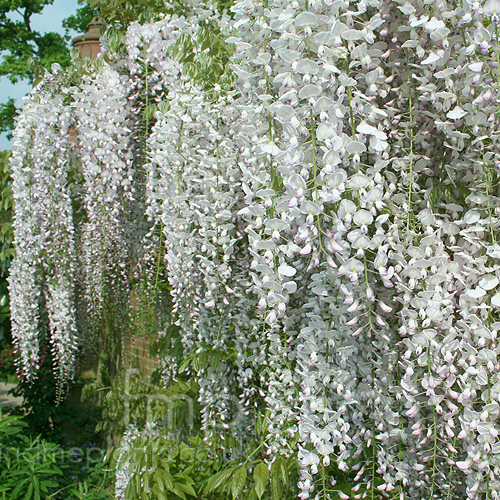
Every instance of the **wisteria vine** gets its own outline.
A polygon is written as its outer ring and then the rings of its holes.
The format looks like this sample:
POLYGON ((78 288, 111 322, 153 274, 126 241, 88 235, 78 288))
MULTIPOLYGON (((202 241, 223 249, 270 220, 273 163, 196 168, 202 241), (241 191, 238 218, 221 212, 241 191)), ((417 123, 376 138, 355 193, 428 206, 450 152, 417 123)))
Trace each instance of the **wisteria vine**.
MULTIPOLYGON (((29 377, 37 367, 43 309, 48 312, 48 330, 62 380, 70 376, 77 339, 76 285, 85 291, 90 314, 100 310, 104 276, 126 285, 135 266, 149 266, 148 284, 154 287, 159 263, 164 261, 171 291, 174 322, 179 329, 188 373, 199 382, 204 432, 214 447, 221 446, 224 433, 231 432, 246 440, 253 432, 253 417, 267 418, 266 450, 269 463, 284 455, 297 457, 300 470, 299 499, 397 498, 500 499, 500 348, 496 339, 500 326, 499 172, 500 1, 388 0, 236 0, 230 14, 197 5, 192 16, 167 16, 155 23, 131 25, 125 38, 124 60, 102 61, 80 84, 57 89, 52 74, 33 92, 18 121, 13 158, 17 254, 10 281, 15 335, 24 374, 29 377), (189 62, 182 63, 178 51, 186 37, 194 54, 208 50, 198 38, 208 24, 216 25, 234 51, 227 72, 235 77, 208 88, 189 79, 189 62), (139 221, 144 263, 130 263, 130 206, 145 207, 139 221), (70 140, 69 125, 77 130, 78 147, 70 140), (82 202, 76 220, 74 200, 82 202)), ((177 378, 178 360, 167 355, 163 362, 165 380, 177 378)))

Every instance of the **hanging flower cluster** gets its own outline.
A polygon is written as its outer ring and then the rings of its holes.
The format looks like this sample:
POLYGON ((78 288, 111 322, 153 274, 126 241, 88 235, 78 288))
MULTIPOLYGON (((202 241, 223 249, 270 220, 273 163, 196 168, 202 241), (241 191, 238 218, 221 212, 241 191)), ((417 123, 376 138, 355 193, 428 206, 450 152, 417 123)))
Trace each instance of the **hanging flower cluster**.
MULTIPOLYGON (((173 302, 173 313, 178 319, 186 352, 191 352, 197 356, 220 357, 217 361, 192 370, 200 384, 200 401, 203 407, 204 429, 212 429, 232 418, 230 407, 234 406, 235 390, 227 383, 238 377, 222 358, 229 355, 235 347, 230 332, 241 315, 235 306, 245 293, 240 285, 228 285, 241 263, 235 264, 235 256, 241 237, 235 220, 241 199, 236 151, 228 132, 235 119, 235 112, 228 105, 232 98, 216 94, 207 95, 181 75, 179 65, 171 59, 162 63, 175 69, 169 78, 168 95, 162 111, 157 111, 156 120, 147 144, 150 160, 146 165, 147 178, 148 214, 162 229, 161 240, 165 240, 166 264, 173 302)), ((175 376, 176 370, 173 359, 165 359, 165 375, 175 376)), ((195 37, 196 24, 192 24, 191 36, 195 37)), ((183 36, 190 33, 184 29, 183 36)))
MULTIPOLYGON (((500 369, 497 333, 500 328, 499 164, 500 3, 372 0, 236 0, 230 18, 200 7, 191 18, 171 16, 147 25, 133 24, 125 37, 126 59, 103 67, 71 91, 71 103, 45 90, 53 77, 34 93, 20 118, 13 161, 18 251, 11 281, 16 336, 26 374, 37 360, 40 301, 45 299, 54 348, 62 366, 68 367, 76 335, 72 299, 75 276, 82 271, 87 295, 99 304, 105 275, 126 282, 127 235, 132 233, 131 206, 145 208, 136 222, 152 278, 155 264, 165 260, 174 312, 190 374, 199 381, 204 431, 215 447, 225 432, 251 435, 253 413, 267 418, 266 450, 271 463, 280 455, 296 454, 300 467, 299 498, 500 498, 500 369), (205 22, 218 23, 235 50, 230 65, 235 78, 232 91, 204 87, 189 79, 175 52, 186 35, 192 44, 205 22), (82 207, 81 239, 61 238, 64 231, 72 233, 68 171, 77 170, 82 207), (81 147, 72 147, 65 131, 74 119, 81 147), (60 138, 42 147, 41 136, 60 138), (78 167, 68 159, 68 150, 78 157, 78 167), (72 257, 80 252, 83 260, 76 268, 72 257)), ((176 358, 164 359, 165 379, 178 376, 176 358)))
POLYGON ((151 423, 147 423, 144 429, 139 430, 135 425, 131 424, 128 426, 123 435, 120 445, 120 449, 117 458, 117 463, 123 463, 121 468, 117 469, 116 473, 115 482, 114 495, 117 500, 127 500, 126 491, 130 483, 133 473, 131 467, 131 461, 128 457, 137 441, 141 439, 153 439, 159 436, 159 430, 155 424, 151 423))
POLYGON ((28 380, 33 376, 33 368, 38 368, 40 347, 39 330, 46 331, 57 363, 57 373, 61 381, 71 379, 77 342, 74 303, 75 256, 75 240, 72 203, 68 179, 73 166, 67 154, 72 148, 68 128, 71 122, 71 115, 65 105, 65 96, 59 94, 60 76, 55 65, 53 71, 28 99, 22 114, 14 137, 11 163, 13 174, 13 192, 16 205, 14 228, 17 251, 9 278, 11 302, 12 332, 20 353, 20 371, 28 380), (43 310, 48 312, 48 320, 44 317, 43 310))
POLYGON ((170 54, 181 33, 185 35, 194 33, 195 25, 178 16, 168 16, 158 22, 142 25, 134 23, 129 27, 125 36, 125 44, 127 51, 127 59, 118 62, 125 66, 130 78, 132 91, 130 99, 138 118, 139 135, 138 140, 140 146, 136 152, 136 164, 144 166, 143 177, 147 180, 137 189, 144 192, 143 198, 144 204, 143 209, 149 223, 143 237, 139 242, 143 250, 138 262, 138 268, 147 278, 147 285, 155 293, 158 271, 158 263, 164 250, 158 201, 155 191, 158 174, 155 169, 155 163, 148 158, 148 137, 155 122, 154 111, 161 104, 169 90, 181 75, 181 66, 170 54))
POLYGON ((12 303, 13 334, 20 353, 21 371, 29 380, 38 365, 40 344, 49 341, 56 361, 56 375, 62 387, 73 375, 79 329, 81 335, 99 322, 102 315, 103 300, 122 296, 127 287, 127 268, 129 257, 127 238, 127 217, 134 200, 132 190, 134 173, 131 169, 132 151, 128 124, 130 112, 126 79, 110 66, 103 64, 94 79, 84 78, 78 86, 72 86, 73 81, 55 68, 32 93, 20 117, 14 140, 12 162, 14 196, 16 201, 15 220, 15 236, 17 251, 10 279, 12 303))
MULTIPOLYGON (((270 452, 285 449, 297 422, 299 435, 299 461, 302 465, 301 498, 308 498, 314 488, 315 476, 331 464, 333 452, 338 452, 336 466, 346 472, 348 460, 356 459, 370 447, 375 428, 382 433, 392 401, 389 391, 396 363, 388 348, 398 342, 382 316, 391 310, 384 293, 391 284, 382 265, 390 215, 382 213, 385 206, 388 137, 384 131, 386 115, 373 92, 375 82, 384 85, 383 70, 379 69, 381 50, 369 48, 382 24, 379 1, 363 28, 348 17, 344 24, 340 4, 317 3, 301 6, 295 2, 285 6, 235 4, 236 22, 248 27, 247 36, 233 39, 237 47, 234 67, 244 106, 252 105, 245 127, 253 129, 252 143, 243 146, 248 166, 248 208, 243 213, 254 254, 254 292, 261 296, 260 305, 267 310, 264 325, 272 363, 265 359, 268 393, 266 401, 271 412, 270 435, 277 439, 270 452)), ((372 446, 368 467, 357 474, 359 494, 376 486, 373 476, 380 462, 390 462, 383 454, 385 448, 372 446)))
POLYGON ((128 103, 129 88, 126 77, 108 65, 104 65, 92 79, 89 75, 82 83, 79 90, 72 93, 76 120, 75 128, 77 133, 76 139, 79 144, 79 167, 83 180, 83 207, 86 216, 81 232, 82 269, 84 275, 86 296, 89 313, 98 320, 101 316, 104 299, 107 295, 107 286, 112 288, 119 284, 127 282, 127 269, 126 218, 128 206, 133 198, 132 188, 134 176, 132 169, 132 156, 129 125, 130 117, 130 107, 128 103))

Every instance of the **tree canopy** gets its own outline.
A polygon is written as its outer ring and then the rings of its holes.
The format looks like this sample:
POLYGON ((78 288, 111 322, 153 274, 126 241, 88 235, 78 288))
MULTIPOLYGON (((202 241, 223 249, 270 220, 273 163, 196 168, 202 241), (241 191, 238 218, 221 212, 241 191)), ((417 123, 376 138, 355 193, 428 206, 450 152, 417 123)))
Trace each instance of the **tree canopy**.
MULTIPOLYGON (((49 68, 53 63, 57 63, 64 67, 70 64, 70 38, 68 34, 69 29, 84 32, 89 21, 98 11, 86 5, 79 9, 75 14, 64 21, 62 26, 66 28, 66 34, 62 35, 55 32, 41 33, 32 28, 32 19, 34 15, 41 14, 46 7, 53 4, 55 0, 0 0, 0 51, 3 56, 0 62, 0 77, 6 77, 13 83, 24 80, 32 84, 36 82, 45 68, 49 68)), ((14 100, 11 98, 0 104, 0 132, 7 132, 13 129, 15 116, 17 111, 14 100)))
MULTIPOLYGON (((184 0, 173 0, 169 2, 162 0, 85 0, 90 7, 99 10, 108 23, 114 27, 126 30, 130 23, 134 21, 146 22, 156 18, 159 13, 168 14, 173 13, 180 14, 190 10, 188 3, 184 0)), ((217 5, 220 11, 227 10, 234 2, 234 0, 218 0, 212 3, 217 5)), ((79 0, 81 2, 85 1, 79 0)))

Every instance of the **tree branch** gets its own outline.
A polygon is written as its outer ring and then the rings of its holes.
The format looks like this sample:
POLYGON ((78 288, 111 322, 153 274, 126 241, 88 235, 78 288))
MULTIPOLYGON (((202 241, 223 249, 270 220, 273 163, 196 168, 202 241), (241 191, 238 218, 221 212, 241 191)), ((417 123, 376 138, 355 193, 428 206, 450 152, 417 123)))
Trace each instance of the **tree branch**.
POLYGON ((24 23, 28 31, 31 33, 32 31, 30 23, 30 19, 32 14, 32 12, 28 10, 27 6, 24 11, 23 17, 24 23))

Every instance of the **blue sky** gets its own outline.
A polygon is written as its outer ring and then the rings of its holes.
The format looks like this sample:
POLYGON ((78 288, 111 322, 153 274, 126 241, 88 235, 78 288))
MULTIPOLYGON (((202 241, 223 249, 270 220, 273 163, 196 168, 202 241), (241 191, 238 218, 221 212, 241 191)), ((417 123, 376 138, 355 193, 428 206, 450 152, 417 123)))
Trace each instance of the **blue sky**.
MULTIPOLYGON (((75 13, 79 6, 77 0, 55 0, 54 4, 45 8, 41 15, 34 15, 32 18, 32 29, 43 33, 51 31, 65 33, 61 25, 63 19, 75 13)), ((9 97, 13 97, 18 104, 22 104, 22 97, 30 91, 31 87, 26 82, 20 82, 14 85, 9 82, 7 78, 1 76, 0 81, 0 102, 6 101, 9 97)), ((10 142, 6 139, 5 134, 0 134, 0 150, 10 149, 10 142)), ((76 36, 78 33, 70 33, 71 36, 76 36)))

